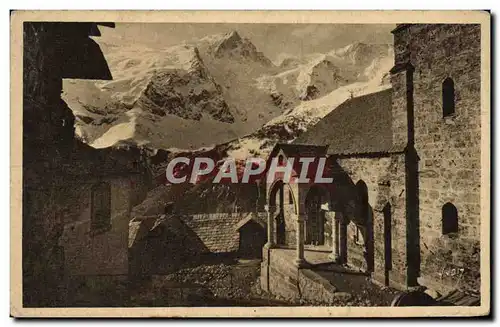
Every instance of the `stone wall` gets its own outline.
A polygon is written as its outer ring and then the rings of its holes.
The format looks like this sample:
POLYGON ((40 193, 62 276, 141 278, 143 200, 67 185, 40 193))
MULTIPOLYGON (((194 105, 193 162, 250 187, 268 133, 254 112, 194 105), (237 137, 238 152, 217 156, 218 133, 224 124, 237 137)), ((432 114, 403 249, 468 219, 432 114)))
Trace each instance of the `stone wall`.
POLYGON ((406 280, 406 249, 405 192, 405 163, 403 154, 393 154, 376 157, 359 157, 341 158, 337 160, 337 178, 333 178, 336 187, 332 202, 334 210, 343 210, 343 216, 347 225, 347 264, 364 271, 371 271, 375 280, 399 288, 403 288, 406 280), (356 184, 360 185, 359 181, 363 181, 367 188, 369 209, 367 218, 360 210, 359 196, 356 184), (361 239, 356 240, 356 226, 360 229, 361 239), (384 220, 384 211, 389 207, 388 219, 384 220), (391 239, 391 243, 386 243, 387 236, 391 239), (388 230, 383 229, 388 222, 388 230), (386 250, 387 245, 391 251, 386 250), (386 255, 388 256, 386 265, 386 255))
MULTIPOLYGON (((414 68, 412 75, 414 118, 413 116, 414 135, 409 135, 410 141, 413 136, 415 149, 420 159, 418 164, 419 224, 421 265, 419 283, 442 292, 455 288, 479 289, 480 187, 480 26, 471 24, 463 25, 412 25, 394 33, 396 65, 410 61, 414 68), (453 204, 458 210, 459 229, 457 235, 442 235, 442 206, 448 202, 453 204), (443 118, 442 104, 442 82, 449 77, 453 78, 455 89, 455 114, 443 118)), ((404 94, 407 90, 404 78, 394 76, 392 82, 394 93, 393 111, 401 113, 405 108, 404 94)), ((407 124, 406 115, 394 115, 394 127, 407 124)), ((394 128, 395 139, 399 138, 398 129, 394 128)))
POLYGON ((99 231, 93 231, 91 227, 91 192, 92 182, 71 185, 65 189, 65 202, 61 202, 61 208, 64 215, 64 230, 59 242, 64 250, 66 276, 80 275, 84 276, 97 275, 128 275, 128 259, 127 248, 131 198, 133 194, 133 177, 126 178, 110 178, 106 180, 111 186, 111 224, 110 229, 99 231))

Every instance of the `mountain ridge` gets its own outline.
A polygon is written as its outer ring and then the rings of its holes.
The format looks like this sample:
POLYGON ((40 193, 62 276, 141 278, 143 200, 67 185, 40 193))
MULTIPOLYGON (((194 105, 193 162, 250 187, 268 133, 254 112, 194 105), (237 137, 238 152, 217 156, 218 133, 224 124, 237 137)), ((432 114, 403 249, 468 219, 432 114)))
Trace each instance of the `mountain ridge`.
POLYGON ((173 148, 191 150, 223 144, 233 144, 236 148, 256 138, 260 144, 292 139, 320 119, 348 97, 371 88, 388 86, 387 73, 393 61, 390 45, 354 44, 322 54, 311 54, 305 59, 290 59, 288 64, 276 65, 253 45, 251 41, 235 31, 229 31, 159 50, 135 46, 119 47, 106 44, 103 48, 114 78, 108 82, 64 80, 64 98, 76 116, 76 131, 78 136, 94 147, 117 146, 123 144, 167 150, 173 148))

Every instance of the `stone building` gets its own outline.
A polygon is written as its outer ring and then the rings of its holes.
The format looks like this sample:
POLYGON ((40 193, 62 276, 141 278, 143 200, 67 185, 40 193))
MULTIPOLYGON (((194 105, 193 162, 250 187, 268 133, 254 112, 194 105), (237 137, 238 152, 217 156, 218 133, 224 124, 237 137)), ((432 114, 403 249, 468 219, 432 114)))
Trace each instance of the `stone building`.
POLYGON ((112 23, 65 23, 25 22, 23 45, 23 231, 23 306, 30 307, 68 305, 80 286, 92 286, 100 276, 112 278, 127 275, 127 244, 129 213, 133 205, 138 203, 148 184, 142 157, 138 150, 93 149, 74 137, 74 116, 71 110, 61 98, 63 78, 90 79, 111 79, 112 77, 105 59, 97 43, 88 36, 100 36, 98 25, 112 27, 112 23))
POLYGON ((266 241, 265 226, 265 217, 254 212, 239 213, 168 214, 164 215, 134 216, 130 223, 129 241, 128 243, 130 272, 134 278, 140 278, 171 273, 183 267, 197 265, 203 260, 221 258, 255 258, 261 256, 261 250, 266 241))
MULTIPOLYGON (((411 289, 423 286, 443 294, 456 290, 479 293, 480 161, 480 26, 469 24, 400 24, 394 31, 395 66, 390 71, 391 88, 347 100, 291 144, 278 144, 269 155, 284 160, 302 157, 326 158, 327 176, 334 178, 332 183, 310 184, 286 183, 279 179, 267 182, 268 240, 263 252, 262 285, 270 290, 273 270, 268 267, 275 248, 292 247, 296 249, 295 266, 299 268, 309 266, 304 257, 304 246, 327 247, 334 261, 369 273, 374 282, 400 289, 411 289)), ((292 174, 296 177, 301 167, 296 165, 292 174)))

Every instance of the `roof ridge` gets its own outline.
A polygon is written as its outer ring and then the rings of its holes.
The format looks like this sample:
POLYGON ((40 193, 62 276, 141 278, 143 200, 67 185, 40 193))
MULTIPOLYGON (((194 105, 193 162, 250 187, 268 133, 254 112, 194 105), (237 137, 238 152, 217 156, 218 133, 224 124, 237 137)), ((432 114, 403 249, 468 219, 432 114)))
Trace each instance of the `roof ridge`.
POLYGON ((355 96, 351 98, 347 99, 347 101, 356 99, 360 99, 366 97, 378 95, 380 93, 386 92, 388 91, 392 91, 392 86, 387 88, 386 89, 380 90, 373 92, 356 96, 355 96))

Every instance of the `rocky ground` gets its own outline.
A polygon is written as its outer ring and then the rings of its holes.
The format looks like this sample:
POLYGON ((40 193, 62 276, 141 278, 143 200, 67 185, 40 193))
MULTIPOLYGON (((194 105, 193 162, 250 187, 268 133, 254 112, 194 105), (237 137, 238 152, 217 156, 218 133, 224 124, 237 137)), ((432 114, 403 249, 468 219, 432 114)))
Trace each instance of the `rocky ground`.
POLYGON ((318 270, 317 273, 323 277, 327 278, 337 289, 340 292, 345 292, 352 295, 351 299, 344 301, 339 301, 338 306, 390 306, 392 301, 398 292, 393 289, 376 285, 370 281, 370 277, 362 273, 356 273, 349 271, 318 270))
MULTIPOLYGON (((68 306, 74 306, 97 307, 101 306, 112 307, 158 307, 181 306, 273 306, 324 305, 320 303, 304 302, 292 302, 273 296, 262 291, 260 287, 260 260, 255 260, 233 259, 235 260, 208 260, 196 266, 183 268, 173 273, 165 275, 156 275, 149 279, 132 283, 122 282, 114 286, 89 293, 80 292, 80 296, 75 296, 68 306)), ((394 290, 380 287, 371 283, 366 275, 358 274, 348 274, 326 270, 318 270, 320 274, 331 281, 340 292, 351 293, 351 297, 339 297, 332 306, 389 306, 396 293, 394 290)))
MULTIPOLYGON (((171 274, 162 276, 155 276, 147 288, 143 289, 140 295, 133 298, 131 305, 141 304, 145 300, 149 305, 160 306, 179 306, 183 305, 198 306, 216 306, 220 305, 231 306, 246 305, 250 306, 289 305, 323 305, 320 303, 292 302, 267 294, 260 289, 260 260, 237 260, 232 263, 204 263, 195 267, 185 268, 171 274)), ((339 291, 350 293, 352 297, 339 298, 333 306, 389 306, 396 293, 394 290, 380 287, 371 283, 367 276, 336 273, 329 271, 327 276, 335 285, 339 291)))
POLYGON ((153 276, 152 280, 144 283, 133 292, 129 305, 134 306, 142 306, 146 305, 157 306, 236 306, 240 305, 249 306, 292 305, 261 292, 259 283, 260 269, 260 260, 236 260, 231 263, 226 262, 214 263, 207 262, 195 267, 183 268, 171 274, 153 276))

